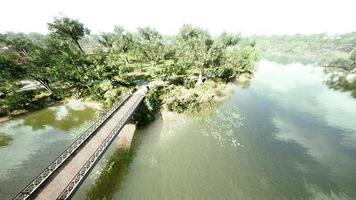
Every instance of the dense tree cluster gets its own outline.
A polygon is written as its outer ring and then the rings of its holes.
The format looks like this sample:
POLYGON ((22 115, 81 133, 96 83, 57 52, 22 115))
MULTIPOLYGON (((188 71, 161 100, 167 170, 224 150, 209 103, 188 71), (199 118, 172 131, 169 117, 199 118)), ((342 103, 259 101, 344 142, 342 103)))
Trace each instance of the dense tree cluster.
POLYGON ((115 28, 113 32, 105 33, 98 35, 90 35, 90 31, 79 21, 66 17, 56 18, 48 25, 49 33, 45 35, 33 33, 27 34, 11 32, 0 34, 0 114, 7 114, 16 109, 29 108, 36 102, 49 102, 59 100, 68 97, 90 97, 110 104, 126 91, 136 86, 138 82, 159 79, 173 82, 178 79, 188 79, 192 81, 197 81, 202 84, 202 78, 227 81, 233 78, 239 73, 252 71, 254 62, 258 59, 258 54, 254 47, 254 43, 242 38, 240 35, 224 33, 217 37, 213 37, 204 29, 190 25, 184 25, 176 36, 164 36, 154 29, 149 27, 140 28, 135 32, 130 32, 119 26, 115 28), (21 82, 25 80, 32 81, 41 85, 40 89, 31 89, 23 90, 21 82))

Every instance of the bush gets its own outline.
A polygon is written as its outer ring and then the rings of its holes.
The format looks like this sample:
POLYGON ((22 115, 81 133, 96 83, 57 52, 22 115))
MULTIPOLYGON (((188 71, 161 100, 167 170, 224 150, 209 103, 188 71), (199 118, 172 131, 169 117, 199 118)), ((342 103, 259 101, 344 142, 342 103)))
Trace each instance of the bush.
POLYGON ((207 75, 210 78, 219 78, 225 81, 228 81, 234 78, 236 78, 235 77, 237 73, 233 68, 229 67, 222 66, 220 67, 219 67, 211 69, 208 70, 207 75))
POLYGON ((5 105, 5 110, 9 113, 15 110, 20 109, 26 108, 28 103, 29 104, 33 98, 35 96, 34 91, 24 91, 22 92, 13 92, 7 95, 7 96, 4 103, 6 106, 5 105))
POLYGON ((162 88, 158 87, 157 87, 149 90, 145 97, 144 102, 144 106, 142 110, 135 115, 135 118, 138 122, 138 126, 141 127, 148 124, 149 123, 155 119, 156 114, 160 111, 161 105, 161 101, 160 97, 162 93, 162 88))
POLYGON ((196 80, 187 78, 188 79, 184 79, 184 86, 189 89, 192 88, 194 88, 196 83, 196 80))
POLYGON ((174 111, 180 113, 181 113, 189 109, 194 110, 198 110, 196 109, 200 107, 200 102, 199 104, 198 99, 199 95, 195 93, 194 93, 188 97, 184 98, 180 98, 178 97, 169 102, 167 102, 167 107, 169 111, 174 111))

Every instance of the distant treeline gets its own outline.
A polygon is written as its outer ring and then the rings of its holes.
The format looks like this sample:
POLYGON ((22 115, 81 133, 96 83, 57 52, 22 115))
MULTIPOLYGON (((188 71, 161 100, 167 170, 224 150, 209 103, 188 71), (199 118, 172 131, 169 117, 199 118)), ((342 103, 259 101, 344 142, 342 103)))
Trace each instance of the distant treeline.
POLYGON ((300 34, 290 35, 255 36, 251 37, 251 39, 255 40, 258 48, 260 48, 264 57, 269 59, 273 59, 277 61, 292 62, 317 63, 323 65, 342 67, 354 67, 356 62, 356 32, 336 35, 319 34, 305 35, 300 34))

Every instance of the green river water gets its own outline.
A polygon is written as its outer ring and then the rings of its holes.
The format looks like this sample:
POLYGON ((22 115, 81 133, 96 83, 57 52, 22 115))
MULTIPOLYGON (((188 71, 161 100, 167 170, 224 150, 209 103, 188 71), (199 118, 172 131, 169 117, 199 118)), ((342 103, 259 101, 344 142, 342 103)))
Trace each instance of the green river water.
POLYGON ((86 106, 82 103, 78 102, 75 102, 64 105, 52 107, 25 115, 4 123, 0 124, 0 138, 9 138, 6 142, 2 142, 0 148, 0 200, 11 199, 37 175, 53 161, 67 147, 97 118, 98 114, 94 109, 86 106))
MULTIPOLYGON (((252 80, 236 86, 231 95, 212 113, 206 116, 187 117, 183 120, 174 120, 166 124, 160 117, 145 128, 136 131, 131 152, 119 150, 116 144, 112 145, 76 193, 72 199, 127 199, 131 200, 152 199, 240 199, 244 200, 313 199, 356 199, 356 99, 348 92, 331 89, 325 84, 332 77, 323 72, 321 68, 310 65, 296 64, 278 64, 273 62, 261 61, 252 80)), ((8 198, 63 150, 97 115, 91 108, 74 109, 67 105, 44 110, 0 125, 0 134, 13 138, 0 148, 0 197, 8 198)))

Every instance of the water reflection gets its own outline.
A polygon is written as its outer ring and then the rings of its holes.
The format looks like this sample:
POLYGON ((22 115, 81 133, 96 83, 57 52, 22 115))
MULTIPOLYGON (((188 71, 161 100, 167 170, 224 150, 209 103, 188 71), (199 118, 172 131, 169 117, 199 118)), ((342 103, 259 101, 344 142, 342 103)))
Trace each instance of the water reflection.
POLYGON ((326 72, 327 75, 329 75, 329 77, 325 82, 325 83, 329 88, 340 91, 346 92, 350 92, 353 98, 356 98, 356 74, 354 73, 343 72, 339 73, 333 72, 326 72))
MULTIPOLYGON (((290 173, 292 169, 298 169, 297 173, 293 177, 293 182, 300 182, 303 187, 302 193, 307 194, 311 197, 318 191, 318 195, 332 197, 336 195, 341 198, 348 196, 350 200, 356 196, 356 177, 353 172, 356 166, 355 135, 356 137, 356 113, 354 109, 356 106, 356 102, 346 94, 334 92, 326 88, 322 83, 324 78, 321 69, 299 64, 285 65, 279 65, 274 63, 262 62, 260 68, 256 74, 256 78, 250 91, 239 91, 240 97, 240 92, 244 93, 247 99, 242 100, 236 97, 237 104, 242 108, 246 109, 245 113, 246 117, 252 113, 256 114, 256 110, 247 109, 252 105, 256 105, 261 104, 261 110, 271 116, 262 116, 266 119, 271 120, 271 125, 277 129, 274 131, 264 131, 263 137, 270 132, 274 134, 266 136, 265 140, 271 140, 273 137, 282 142, 282 144, 287 146, 285 150, 289 155, 292 144, 301 149, 290 155, 292 166, 286 167, 285 171, 290 173), (300 156, 295 155, 300 151, 300 156), (301 156, 302 159, 295 159, 301 156), (302 182, 306 182, 307 186, 302 182)), ((252 120, 256 120, 256 116, 251 116, 252 120)), ((260 118, 262 113, 258 113, 260 118)), ((255 123, 251 120, 251 125, 255 123)))
POLYGON ((3 134, 5 133, 0 133, 0 147, 3 147, 8 145, 12 142, 13 138, 10 136, 3 134))
POLYGON ((107 165, 100 168, 105 170, 96 180, 94 186, 87 182, 86 190, 80 190, 82 196, 77 196, 78 200, 85 196, 90 199, 191 199, 350 199, 356 199, 356 119, 356 102, 349 94, 338 91, 331 90, 323 83, 327 78, 321 69, 310 65, 297 64, 283 65, 271 62, 261 62, 253 80, 249 82, 249 87, 237 87, 230 99, 209 116, 192 120, 179 127, 180 119, 165 121, 158 119, 145 129, 135 133, 144 133, 141 145, 137 148, 137 152, 128 169, 128 173, 121 171, 115 161, 121 156, 112 156, 107 165))
POLYGON ((95 109, 89 107, 85 107, 82 103, 82 106, 78 106, 77 104, 69 104, 64 106, 54 107, 48 109, 44 112, 36 112, 30 115, 32 116, 25 119, 23 125, 32 127, 32 130, 45 129, 47 126, 59 129, 65 132, 69 131, 77 126, 89 121, 96 115, 95 109))
POLYGON ((70 144, 73 140, 89 126, 97 116, 97 111, 92 108, 87 107, 84 103, 76 103, 75 105, 70 104, 52 107, 28 114, 4 123, 0 124, 0 140, 2 145, 3 138, 8 141, 9 145, 0 147, 0 199, 10 199, 30 181, 70 144), (82 104, 78 106, 77 104, 82 104))

